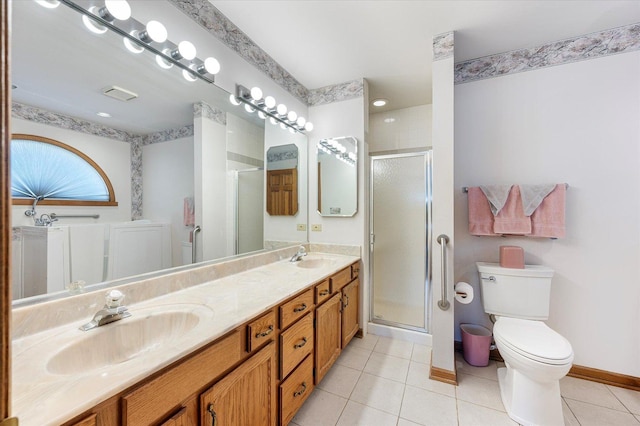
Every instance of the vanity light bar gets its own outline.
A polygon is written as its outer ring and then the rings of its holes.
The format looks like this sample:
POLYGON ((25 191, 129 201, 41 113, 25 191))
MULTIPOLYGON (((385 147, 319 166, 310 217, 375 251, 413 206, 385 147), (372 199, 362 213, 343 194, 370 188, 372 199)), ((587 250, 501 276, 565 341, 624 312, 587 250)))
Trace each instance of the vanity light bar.
POLYGON ((274 98, 270 96, 263 97, 262 89, 255 87, 250 90, 241 85, 236 84, 235 89, 235 94, 230 95, 230 102, 234 105, 239 105, 243 103, 247 112, 251 113, 257 110, 259 117, 266 120, 267 116, 272 124, 279 124, 284 129, 288 129, 293 132, 298 132, 302 133, 313 130, 313 124, 309 122, 303 117, 299 117, 295 111, 287 111, 285 104, 277 104, 274 98))
POLYGON ((317 145, 319 149, 329 155, 334 155, 337 159, 342 161, 351 166, 355 166, 356 154, 353 152, 346 152, 347 150, 343 145, 338 142, 331 139, 324 139, 319 141, 317 145))
POLYGON ((218 61, 213 58, 208 58, 203 61, 196 57, 194 47, 194 55, 188 64, 182 63, 181 59, 191 58, 191 55, 186 56, 176 53, 180 52, 179 46, 167 40, 161 43, 161 47, 157 48, 151 45, 151 38, 147 43, 135 34, 146 34, 147 30, 146 26, 131 17, 126 20, 127 25, 130 29, 126 31, 115 25, 113 22, 103 18, 100 14, 95 14, 70 0, 58 0, 63 4, 79 13, 86 19, 94 21, 99 26, 106 27, 122 37, 131 45, 136 46, 140 49, 144 49, 156 55, 157 61, 165 63, 168 69, 174 65, 181 69, 184 77, 190 81, 195 81, 197 78, 211 84, 215 83, 214 74, 218 72, 220 67, 218 61))

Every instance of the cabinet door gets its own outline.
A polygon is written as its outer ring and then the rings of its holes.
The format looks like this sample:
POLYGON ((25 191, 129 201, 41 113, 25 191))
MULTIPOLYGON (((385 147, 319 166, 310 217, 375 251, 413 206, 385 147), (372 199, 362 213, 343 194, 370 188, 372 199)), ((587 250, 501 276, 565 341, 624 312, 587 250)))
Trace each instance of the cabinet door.
POLYGON ((201 425, 208 425, 241 426, 250 425, 254 426, 266 425, 274 425, 276 421, 276 376, 275 372, 276 360, 275 343, 272 342, 246 361, 201 395, 201 425))
POLYGON ((342 303, 343 307, 342 314, 342 348, 344 348, 358 331, 359 329, 358 319, 359 293, 359 279, 357 278, 342 289, 342 303))
POLYGON ((316 370, 315 385, 319 383, 338 357, 341 351, 341 295, 339 292, 316 310, 316 331, 315 329, 316 341, 315 353, 316 359, 316 370))

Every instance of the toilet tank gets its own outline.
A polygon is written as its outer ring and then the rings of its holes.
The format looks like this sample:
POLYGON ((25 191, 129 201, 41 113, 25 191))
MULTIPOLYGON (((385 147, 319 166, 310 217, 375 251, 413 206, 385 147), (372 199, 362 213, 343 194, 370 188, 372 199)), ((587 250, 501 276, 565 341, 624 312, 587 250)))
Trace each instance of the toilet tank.
POLYGON ((525 265, 524 269, 503 268, 497 263, 476 262, 480 277, 481 295, 485 312, 493 315, 525 319, 540 320, 547 320, 549 312, 550 292, 551 282, 554 271, 547 267, 536 265, 525 265))

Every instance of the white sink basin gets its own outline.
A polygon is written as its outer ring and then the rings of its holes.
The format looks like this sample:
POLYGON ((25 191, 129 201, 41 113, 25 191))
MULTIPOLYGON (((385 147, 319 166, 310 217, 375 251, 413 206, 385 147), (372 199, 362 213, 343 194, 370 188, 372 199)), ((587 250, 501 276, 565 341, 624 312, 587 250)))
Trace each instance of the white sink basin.
POLYGON ((333 263, 330 259, 320 258, 304 258, 296 263, 296 266, 302 268, 314 269, 328 266, 333 263))
POLYGON ((159 311, 148 313, 133 312, 131 317, 84 332, 86 335, 63 348, 50 358, 46 368, 50 373, 64 375, 81 373, 128 361, 165 344, 174 342, 197 326, 200 321, 199 315, 189 311, 174 311, 166 312, 159 311))

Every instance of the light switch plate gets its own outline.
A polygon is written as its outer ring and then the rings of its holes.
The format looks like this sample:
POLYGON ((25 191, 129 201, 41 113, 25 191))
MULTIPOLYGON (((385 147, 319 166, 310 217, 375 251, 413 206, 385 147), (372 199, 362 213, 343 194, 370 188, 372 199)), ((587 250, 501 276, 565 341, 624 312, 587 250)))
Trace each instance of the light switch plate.
POLYGON ((303 224, 297 224, 297 231, 306 231, 307 227, 306 229, 306 224, 302 223, 303 224))
POLYGON ((320 224, 312 224, 311 226, 311 230, 314 231, 322 231, 322 225, 320 224))

